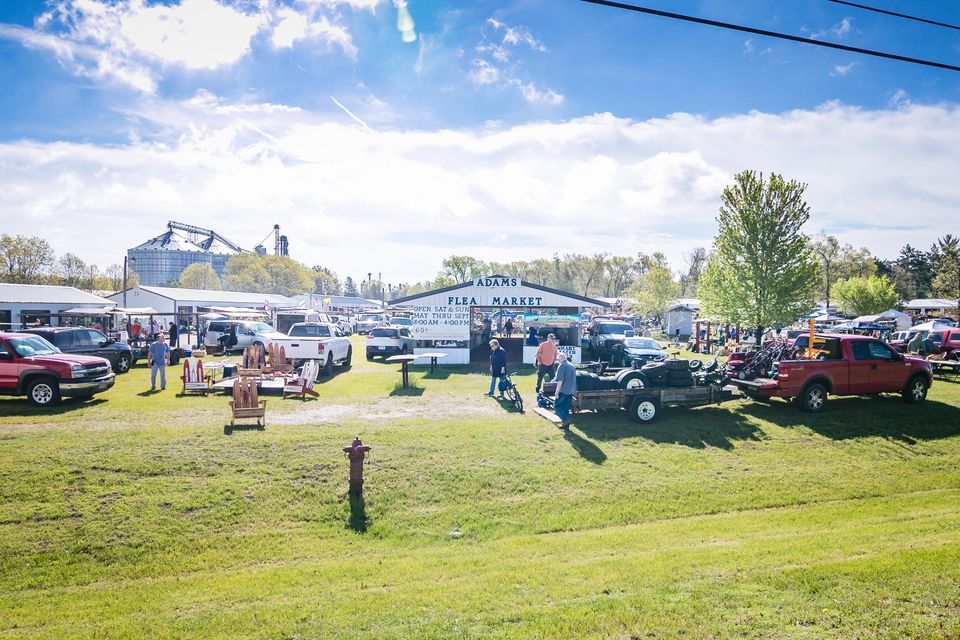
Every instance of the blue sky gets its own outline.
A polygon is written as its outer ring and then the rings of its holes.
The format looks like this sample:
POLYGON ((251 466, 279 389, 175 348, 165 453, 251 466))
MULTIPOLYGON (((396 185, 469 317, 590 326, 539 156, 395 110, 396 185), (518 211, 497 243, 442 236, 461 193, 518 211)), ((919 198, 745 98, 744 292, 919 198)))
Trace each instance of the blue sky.
MULTIPOLYGON (((559 252, 632 252, 663 248, 680 269, 684 252, 710 241, 720 191, 738 169, 780 171, 811 184, 812 231, 827 230, 888 257, 906 240, 923 245, 950 231, 960 194, 948 185, 957 165, 960 74, 684 23, 569 0, 460 3, 408 0, 418 39, 403 43, 393 3, 374 0, 173 0, 162 2, 106 0, 0 1, 0 167, 0 214, 5 232, 36 233, 40 222, 59 251, 73 251, 105 267, 123 254, 92 241, 92 230, 111 224, 126 247, 159 233, 168 218, 217 229, 243 246, 255 244, 277 220, 290 231, 294 256, 311 264, 323 261, 343 275, 392 270, 394 281, 432 277, 443 255, 469 253, 492 259, 530 258, 559 252), (598 213, 616 229, 584 228, 583 221, 598 213), (399 264, 389 256, 412 250, 415 255, 399 264), (357 238, 377 256, 358 256, 357 238)), ((960 31, 913 23, 822 0, 644 1, 647 6, 960 65, 960 31)), ((960 24, 960 3, 873 1, 875 6, 960 24)))

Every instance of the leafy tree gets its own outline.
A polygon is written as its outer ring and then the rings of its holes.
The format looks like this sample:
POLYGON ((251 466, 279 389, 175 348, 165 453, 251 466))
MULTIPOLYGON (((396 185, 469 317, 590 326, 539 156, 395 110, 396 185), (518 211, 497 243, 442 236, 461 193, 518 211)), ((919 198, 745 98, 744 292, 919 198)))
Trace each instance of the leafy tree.
POLYGON ((222 285, 220 279, 210 264, 204 263, 194 263, 186 267, 180 275, 180 283, 183 288, 207 290, 222 290, 222 285))
POLYGON ((688 266, 687 273, 680 277, 680 297, 696 297, 699 286, 699 282, 706 264, 707 254, 705 247, 696 247, 691 253, 685 256, 688 266))
POLYGON ((486 267, 482 261, 470 256, 458 256, 454 255, 443 260, 441 275, 451 278, 457 283, 460 283, 490 274, 485 273, 486 267))
POLYGON ((341 284, 335 272, 319 265, 312 266, 314 282, 314 293, 329 295, 339 295, 341 292, 341 284))
POLYGON ((949 299, 957 301, 957 308, 958 320, 960 320, 960 239, 949 234, 938 240, 938 246, 940 257, 936 276, 933 282, 934 292, 949 299))
POLYGON ((287 256, 267 255, 260 258, 270 277, 270 293, 289 296, 312 292, 314 288, 313 272, 299 262, 287 256))
POLYGON ((344 295, 352 297, 356 297, 360 294, 351 276, 347 276, 344 282, 344 295))
POLYGON ((628 295, 637 300, 637 307, 642 314, 655 316, 659 318, 664 316, 670 304, 680 295, 680 285, 673 278, 669 270, 661 267, 654 267, 641 276, 629 291, 628 295))
POLYGON ((83 260, 74 254, 70 253, 66 253, 57 261, 57 271, 60 281, 63 285, 82 288, 85 282, 88 278, 89 270, 87 266, 83 260))
POLYGON ((639 272, 639 261, 631 256, 612 256, 607 260, 606 267, 606 293, 608 297, 619 297, 636 282, 639 272))
POLYGON ((0 281, 19 284, 39 284, 45 282, 52 271, 56 256, 54 250, 48 242, 38 237, 12 236, 3 233, 0 237, 0 281))
POLYGON ((272 293, 272 279, 260 256, 255 253, 245 252, 232 256, 227 260, 222 281, 225 290, 261 293, 272 293))
POLYGON ((531 282, 543 286, 547 286, 554 280, 554 263, 550 260, 539 258, 533 260, 528 263, 528 269, 526 275, 526 279, 531 282))
POLYGON ((817 293, 829 308, 831 301, 831 289, 838 280, 874 276, 877 272, 879 266, 866 246, 856 250, 851 244, 841 245, 836 236, 821 234, 813 239, 812 247, 818 266, 818 288, 817 293))
POLYGON ((872 276, 868 277, 855 277, 837 281, 834 286, 834 292, 840 308, 843 312, 859 316, 877 314, 895 307, 899 299, 893 282, 887 276, 872 276))
POLYGON ((908 244, 902 248, 896 264, 912 276, 915 287, 915 295, 922 298, 929 296, 932 290, 932 284, 934 273, 934 266, 931 254, 915 248, 908 244))
POLYGON ((598 291, 602 291, 601 280, 605 272, 607 259, 607 254, 599 253, 591 256, 576 254, 566 254, 563 259, 563 272, 568 283, 568 289, 577 291, 586 296, 598 291))
POLYGON ((735 183, 724 189, 718 220, 719 230, 714 249, 700 283, 700 298, 704 315, 730 322, 737 322, 759 327, 790 321, 804 314, 812 306, 817 276, 816 264, 813 258, 809 240, 800 230, 809 218, 809 207, 802 197, 807 186, 772 173, 766 182, 761 174, 751 171, 743 171, 735 176, 735 183))

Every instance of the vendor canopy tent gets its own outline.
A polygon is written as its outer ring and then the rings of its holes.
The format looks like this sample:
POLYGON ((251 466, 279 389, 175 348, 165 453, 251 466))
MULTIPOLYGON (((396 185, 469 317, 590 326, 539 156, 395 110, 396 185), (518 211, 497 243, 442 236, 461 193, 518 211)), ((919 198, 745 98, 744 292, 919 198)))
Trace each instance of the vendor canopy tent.
POLYGON ((897 330, 902 330, 909 329, 912 325, 912 319, 908 314, 892 309, 879 314, 859 316, 852 321, 854 325, 874 324, 886 321, 895 321, 897 330))
POLYGON ((950 328, 951 326, 934 320, 919 324, 909 328, 913 331, 924 332, 943 330, 950 328))

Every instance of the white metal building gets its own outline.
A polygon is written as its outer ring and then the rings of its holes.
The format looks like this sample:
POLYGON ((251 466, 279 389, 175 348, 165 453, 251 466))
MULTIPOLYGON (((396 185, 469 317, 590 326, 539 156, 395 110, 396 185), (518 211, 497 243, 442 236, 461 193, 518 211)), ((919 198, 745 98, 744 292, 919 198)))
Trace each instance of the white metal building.
MULTIPOLYGON (((272 294, 190 289, 140 285, 127 290, 125 305, 129 307, 152 307, 162 315, 182 314, 186 316, 205 312, 218 307, 230 307, 261 310, 265 308, 288 307, 298 306, 294 299, 284 296, 272 294)), ((114 304, 124 304, 123 291, 108 297, 114 304)))
POLYGON ((665 329, 668 336, 671 337, 679 336, 684 339, 693 334, 693 322, 694 310, 687 306, 683 305, 677 305, 668 310, 666 317, 665 329))
POLYGON ((116 303, 112 301, 69 286, 36 285, 0 283, 0 330, 15 330, 34 323, 39 320, 41 324, 60 325, 59 314, 73 310, 90 309, 92 314, 101 313, 105 307, 115 307, 116 303))

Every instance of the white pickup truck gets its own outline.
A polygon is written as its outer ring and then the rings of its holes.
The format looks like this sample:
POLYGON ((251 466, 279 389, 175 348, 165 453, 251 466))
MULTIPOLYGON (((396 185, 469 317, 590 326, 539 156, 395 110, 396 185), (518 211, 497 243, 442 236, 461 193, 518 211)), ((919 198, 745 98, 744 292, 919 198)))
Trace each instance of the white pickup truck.
POLYGON ((346 368, 351 365, 352 357, 352 346, 349 338, 340 336, 336 325, 325 323, 316 323, 304 322, 292 324, 286 338, 277 338, 272 341, 275 345, 284 347, 286 357, 298 364, 307 360, 316 360, 320 362, 322 375, 332 375, 334 364, 339 364, 346 368))

